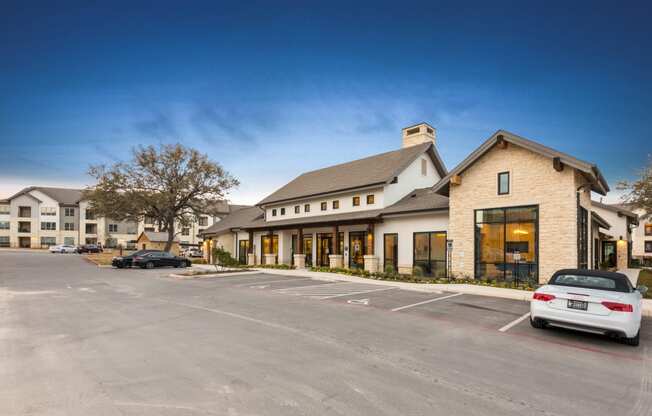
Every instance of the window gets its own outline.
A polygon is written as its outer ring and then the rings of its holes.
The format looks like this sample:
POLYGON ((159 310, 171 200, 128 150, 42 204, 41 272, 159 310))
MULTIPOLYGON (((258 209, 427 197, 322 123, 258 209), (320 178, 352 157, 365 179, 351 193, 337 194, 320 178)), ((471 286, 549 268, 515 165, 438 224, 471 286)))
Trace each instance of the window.
POLYGON ((188 227, 184 227, 183 229, 182 227, 182 236, 189 236, 190 234, 190 229, 188 227))
POLYGON ((8 236, 0 236, 0 247, 10 247, 10 240, 8 236))
POLYGON ((394 233, 390 234, 384 234, 384 252, 383 259, 384 265, 383 270, 386 274, 391 271, 389 267, 393 268, 393 273, 398 273, 398 268, 397 264, 398 256, 398 234, 394 233))
POLYGON ((41 207, 41 209, 40 211, 42 216, 55 216, 56 214, 56 208, 54 207, 41 207))
POLYGON ((71 245, 71 246, 75 244, 75 240, 74 237, 64 237, 64 244, 67 245, 71 245))
POLYGON ((208 217, 204 216, 200 216, 198 220, 199 226, 207 226, 208 224, 208 217))
POLYGON ((294 210, 295 214, 299 214, 300 212, 300 206, 298 205, 297 204, 294 208, 294 210))
POLYGON ((375 203, 375 196, 372 194, 368 195, 367 194, 366 201, 367 205, 371 205, 375 203))
POLYGON ((85 212, 85 218, 88 220, 95 220, 96 218, 95 214, 92 210, 88 209, 86 209, 85 212))
POLYGON ((85 233, 88 234, 97 234, 97 224, 85 224, 85 233))
POLYGON ((0 215, 6 214, 10 214, 10 206, 8 205, 0 205, 0 215))
POLYGON ((447 271, 446 262, 447 252, 446 244, 447 236, 446 232, 416 232, 413 236, 413 266, 421 268, 424 276, 443 277, 447 277, 447 271))
POLYGON ((118 224, 108 224, 108 231, 111 233, 117 233, 118 231, 118 224))
POLYGON ((31 217, 31 207, 25 206, 20 206, 19 209, 19 214, 18 216, 23 218, 27 218, 31 217))
POLYGON ((332 208, 335 209, 339 209, 339 200, 336 200, 332 201, 332 208))
POLYGON ((41 222, 41 230, 55 231, 56 229, 56 222, 41 222))
POLYGON ((498 173, 498 195, 504 195, 509 194, 510 191, 509 186, 510 186, 509 181, 509 172, 500 172, 502 173, 498 173))
POLYGON ((352 199, 352 205, 355 206, 359 206, 360 204, 360 197, 358 196, 354 196, 352 199))
POLYGON ((644 232, 645 236, 652 236, 652 223, 646 223, 644 227, 644 232))
POLYGON ((144 223, 148 225, 153 224, 154 224, 154 220, 153 217, 149 216, 145 216, 144 221, 144 223))
POLYGON ((277 211, 276 209, 272 209, 272 216, 276 216, 277 215, 277 211))
POLYGON ((146 227, 145 226, 144 231, 149 232, 153 232, 155 231, 154 227, 146 227))
POLYGON ((427 160, 425 159, 421 159, 421 175, 423 176, 427 176, 427 165, 428 167, 427 160))
POLYGON ((310 204, 305 204, 304 207, 304 212, 308 213, 309 211, 310 213, 310 204))
POLYGON ((280 215, 285 215, 285 208, 281 208, 280 211, 280 215))
POLYGON ((75 214, 75 210, 76 209, 67 207, 65 208, 64 209, 64 216, 69 217, 73 217, 75 214))
POLYGON ((0 221, 0 230, 9 230, 10 228, 10 222, 8 221, 0 221))
POLYGON ((479 210, 475 210, 475 278, 480 279, 514 281, 524 281, 528 280, 534 283, 538 283, 538 207, 534 206, 526 207, 500 208, 479 210))
POLYGON ((75 229, 75 225, 76 224, 67 222, 65 223, 64 224, 64 230, 67 231, 74 231, 75 229))
POLYGON ((56 237, 41 237, 40 242, 41 240, 41 246, 44 247, 49 247, 55 245, 56 245, 56 237))
POLYGON ((647 253, 652 253, 652 241, 645 241, 644 250, 647 253))
POLYGON ((326 211, 327 209, 327 202, 322 202, 321 205, 321 211, 326 211))

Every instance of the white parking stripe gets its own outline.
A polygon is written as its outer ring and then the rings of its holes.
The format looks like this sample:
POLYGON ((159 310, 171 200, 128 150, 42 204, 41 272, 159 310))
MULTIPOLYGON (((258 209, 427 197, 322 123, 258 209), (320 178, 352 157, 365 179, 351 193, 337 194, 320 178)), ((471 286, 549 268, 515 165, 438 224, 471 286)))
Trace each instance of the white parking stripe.
POLYGON ((526 319, 529 318, 530 314, 529 312, 511 322, 499 329, 500 332, 505 332, 526 319))
POLYGON ((395 289, 397 289, 397 287, 388 287, 384 288, 370 290, 356 292, 342 293, 334 295, 320 297, 319 299, 328 299, 340 297, 347 296, 362 294, 374 292, 390 290, 395 289))
POLYGON ((294 287, 288 288, 284 288, 276 289, 275 291, 283 292, 285 291, 289 291, 306 288, 327 286, 331 287, 334 285, 342 284, 339 282, 334 282, 332 283, 326 283, 311 285, 294 287))
POLYGON ((392 309, 393 313, 394 312, 425 304, 431 303, 437 301, 446 299, 461 295, 463 294, 461 293, 456 293, 454 294, 445 296, 432 299, 412 304, 399 307, 392 309))
POLYGON ((290 282, 307 280, 311 280, 311 278, 307 277, 309 278, 298 278, 296 279, 294 278, 279 280, 266 281, 262 280, 258 282, 250 282, 238 285, 237 284, 238 287, 247 286, 255 286, 263 284, 270 284, 275 283, 290 282))

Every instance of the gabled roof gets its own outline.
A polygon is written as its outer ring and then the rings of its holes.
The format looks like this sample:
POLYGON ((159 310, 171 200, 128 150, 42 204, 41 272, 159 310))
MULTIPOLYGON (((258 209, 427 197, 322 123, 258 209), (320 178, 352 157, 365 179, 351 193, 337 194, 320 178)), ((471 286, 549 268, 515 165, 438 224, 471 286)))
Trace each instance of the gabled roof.
POLYGON ((592 190, 603 195, 609 191, 609 187, 604 177, 596 165, 573 157, 567 154, 514 134, 504 130, 500 130, 495 133, 474 151, 436 184, 432 188, 437 192, 447 195, 452 177, 460 174, 470 167, 482 156, 490 150, 497 144, 499 140, 503 140, 541 155, 553 159, 558 158, 561 163, 578 170, 591 182, 592 190))
POLYGON ((630 218, 634 224, 638 224, 638 215, 631 211, 621 204, 606 204, 596 201, 592 200, 591 202, 594 206, 619 214, 617 215, 625 216, 630 218))
POLYGON ((433 144, 429 142, 396 150, 357 160, 305 173, 296 178, 259 202, 259 206, 267 204, 320 195, 336 192, 389 183, 403 170, 418 157, 425 153, 430 156, 440 176, 445 176, 447 172, 445 167, 433 144))
POLYGON ((76 205, 81 198, 82 190, 80 189, 59 188, 53 187, 44 187, 32 186, 23 189, 6 200, 8 201, 22 195, 27 194, 34 190, 39 191, 63 205, 76 205))
POLYGON ((591 212, 592 220, 592 221, 596 222, 599 226, 607 230, 611 229, 611 225, 602 217, 594 211, 591 212))
POLYGON ((448 197, 436 193, 431 187, 414 190, 397 202, 390 206, 383 209, 381 215, 410 213, 432 211, 440 210, 444 211, 449 209, 449 201, 448 197))
MULTIPOLYGON (((168 241, 168 236, 167 232, 161 232, 143 231, 139 236, 137 240, 141 240, 139 239, 144 235, 151 242, 153 242, 164 243, 168 241)), ((179 239, 180 238, 176 237, 175 237, 173 241, 178 243, 179 239)))
POLYGON ((229 214, 221 220, 215 223, 209 227, 203 230, 198 234, 202 235, 215 235, 220 234, 249 225, 258 218, 263 216, 263 212, 259 207, 243 206, 239 206, 239 209, 235 209, 229 214))

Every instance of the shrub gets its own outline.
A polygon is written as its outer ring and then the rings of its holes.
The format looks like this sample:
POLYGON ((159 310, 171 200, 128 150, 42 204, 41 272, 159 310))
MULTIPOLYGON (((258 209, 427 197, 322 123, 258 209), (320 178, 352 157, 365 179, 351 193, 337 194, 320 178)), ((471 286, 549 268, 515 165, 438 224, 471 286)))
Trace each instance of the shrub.
POLYGON ((280 263, 282 264, 263 264, 257 265, 254 267, 261 268, 275 269, 288 270, 294 269, 297 267, 296 266, 284 264, 280 263))
POLYGON ((423 269, 419 266, 414 266, 413 268, 412 275, 415 277, 423 277, 424 273, 423 269))
POLYGON ((395 275, 396 273, 396 271, 393 265, 390 264, 386 266, 385 267, 384 271, 386 275, 395 275))
POLYGON ((213 255, 214 263, 222 266, 231 267, 235 267, 240 266, 239 262, 234 258, 233 258, 229 252, 220 247, 213 248, 213 255))

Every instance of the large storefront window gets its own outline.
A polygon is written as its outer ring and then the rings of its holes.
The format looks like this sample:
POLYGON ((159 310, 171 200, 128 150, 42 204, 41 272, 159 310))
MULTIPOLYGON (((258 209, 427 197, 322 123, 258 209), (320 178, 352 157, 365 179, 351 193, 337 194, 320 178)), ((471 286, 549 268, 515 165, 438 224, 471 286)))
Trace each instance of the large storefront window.
POLYGON ((384 251, 383 255, 384 263, 383 271, 387 272, 389 265, 393 268, 394 273, 398 273, 398 234, 394 233, 390 234, 384 234, 384 251))
POLYGON ((245 265, 248 263, 249 241, 248 239, 244 240, 240 240, 238 241, 239 245, 238 250, 238 262, 241 264, 245 265))
POLYGON ((364 256, 367 251, 365 246, 366 236, 367 232, 361 231, 363 232, 349 232, 349 267, 355 269, 364 269, 364 256))
POLYGON ((413 265, 422 269, 424 276, 443 278, 447 277, 446 256, 446 232, 416 232, 413 238, 413 265))
POLYGON ((515 208, 504 208, 476 210, 475 253, 475 277, 483 279, 515 281, 527 281, 538 282, 538 207, 519 207, 515 208))
POLYGON ((269 235, 265 235, 261 237, 261 243, 262 253, 263 255, 260 263, 265 264, 266 262, 264 254, 274 254, 278 256, 278 235, 273 235, 273 239, 272 237, 271 240, 269 235))

